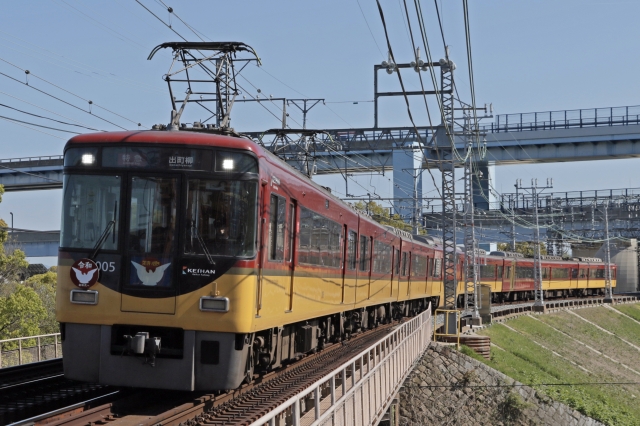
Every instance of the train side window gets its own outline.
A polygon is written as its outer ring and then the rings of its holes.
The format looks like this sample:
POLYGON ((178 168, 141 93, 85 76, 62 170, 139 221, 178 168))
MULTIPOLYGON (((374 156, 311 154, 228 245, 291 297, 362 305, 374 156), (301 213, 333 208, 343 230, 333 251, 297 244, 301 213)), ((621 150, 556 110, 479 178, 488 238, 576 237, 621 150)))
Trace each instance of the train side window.
POLYGON ((427 268, 427 259, 423 257, 414 254, 412 262, 412 276, 422 278, 426 278, 427 268))
POLYGON ((497 266, 497 275, 498 279, 502 280, 504 272, 504 266, 500 265, 501 266, 497 266))
POLYGON ((549 268, 547 267, 543 268, 542 269, 542 279, 548 279, 549 277, 549 268))
POLYGON ((370 258, 369 239, 367 236, 361 235, 360 238, 360 271, 364 272, 369 271, 370 267, 370 258))
POLYGON ((350 270, 356 270, 356 250, 357 232, 350 230, 348 234, 347 261, 347 268, 350 270))
POLYGON ((569 268, 552 268, 551 273, 551 277, 554 279, 564 279, 569 278, 569 268))
POLYGON ((576 268, 572 268, 571 271, 571 278, 574 279, 578 278, 578 269, 576 268))
POLYGON ((272 193, 270 201, 270 214, 269 237, 269 259, 272 261, 282 261, 284 258, 284 250, 286 214, 286 202, 285 198, 272 193))
POLYGON ((516 266, 516 278, 521 279, 533 279, 534 277, 534 267, 516 266))
POLYGON ((506 277, 504 278, 509 279, 511 278, 511 272, 512 268, 511 266, 507 266, 506 271, 506 277))
POLYGON ((374 272, 378 273, 389 274, 392 268, 392 247, 377 240, 374 240, 374 261, 373 268, 374 272))
POLYGON ((483 278, 491 279, 495 279, 496 267, 496 265, 480 265, 480 277, 483 278))
POLYGON ((407 252, 402 252, 401 263, 402 261, 401 268, 401 275, 404 276, 408 275, 408 259, 407 252))
POLYGON ((582 279, 587 278, 588 274, 588 269, 584 268, 580 268, 580 278, 582 279))
POLYGON ((395 274, 396 276, 399 274, 400 270, 400 253, 399 249, 394 249, 395 274))

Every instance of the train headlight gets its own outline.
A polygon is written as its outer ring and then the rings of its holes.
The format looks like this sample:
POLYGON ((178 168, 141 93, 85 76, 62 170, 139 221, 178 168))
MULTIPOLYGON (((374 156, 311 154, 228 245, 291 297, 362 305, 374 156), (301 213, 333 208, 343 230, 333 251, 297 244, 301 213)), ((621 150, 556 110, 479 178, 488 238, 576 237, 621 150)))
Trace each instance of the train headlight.
POLYGON ((229 299, 225 297, 214 297, 204 296, 200 298, 200 311, 223 312, 229 312, 229 299))
POLYGON ((78 304, 83 304, 96 305, 98 302, 98 292, 91 290, 71 290, 70 297, 70 302, 78 304))
POLYGON ((222 163, 222 167, 224 171, 225 170, 229 171, 234 169, 234 160, 232 159, 224 159, 222 163))
POLYGON ((95 156, 92 154, 83 154, 81 158, 81 160, 82 164, 86 165, 90 165, 94 163, 95 161, 95 156))

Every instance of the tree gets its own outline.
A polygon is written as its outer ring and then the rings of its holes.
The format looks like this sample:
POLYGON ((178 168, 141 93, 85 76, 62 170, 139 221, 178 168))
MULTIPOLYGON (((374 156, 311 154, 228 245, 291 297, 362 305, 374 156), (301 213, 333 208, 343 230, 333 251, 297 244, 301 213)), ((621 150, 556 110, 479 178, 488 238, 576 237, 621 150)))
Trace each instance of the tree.
POLYGON ((46 311, 37 293, 31 288, 25 285, 17 285, 14 291, 8 297, 0 297, 0 340, 28 336, 36 335, 40 333, 40 323, 46 316, 46 311))
MULTIPOLYGON (((22 250, 16 249, 6 252, 4 245, 8 241, 9 237, 7 230, 7 224, 4 220, 0 219, 0 297, 9 295, 14 289, 19 280, 19 274, 25 270, 28 265, 25 254, 22 250)), ((0 203, 4 192, 4 187, 0 184, 0 203)))
POLYGON ((44 274, 35 275, 29 278, 25 281, 25 285, 33 289, 41 301, 46 314, 46 316, 40 321, 40 333, 43 334, 57 333, 59 330, 59 325, 56 319, 55 310, 56 287, 57 279, 57 273, 50 271, 44 274))
POLYGON ((391 215, 388 210, 381 205, 373 201, 366 202, 359 201, 353 206, 357 209, 368 212, 371 217, 378 222, 384 225, 388 225, 411 233, 413 229, 412 225, 403 221, 400 215, 397 214, 391 215))
MULTIPOLYGON (((529 242, 516 242, 516 247, 515 252, 523 254, 526 257, 534 257, 535 247, 535 243, 529 242)), ((499 251, 512 251, 510 244, 506 243, 499 243, 497 247, 499 251)), ((542 243, 540 243, 540 255, 546 255, 547 253, 546 246, 542 243)))
MULTIPOLYGON (((16 249, 5 251, 5 244, 9 239, 6 222, 0 218, 0 340, 39 334, 42 322, 47 316, 47 311, 37 291, 29 286, 20 283, 20 275, 28 266, 24 251, 16 249)), ((47 298, 51 297, 49 289, 43 284, 36 287, 47 298)), ((0 203, 4 192, 4 187, 0 184, 0 203)))

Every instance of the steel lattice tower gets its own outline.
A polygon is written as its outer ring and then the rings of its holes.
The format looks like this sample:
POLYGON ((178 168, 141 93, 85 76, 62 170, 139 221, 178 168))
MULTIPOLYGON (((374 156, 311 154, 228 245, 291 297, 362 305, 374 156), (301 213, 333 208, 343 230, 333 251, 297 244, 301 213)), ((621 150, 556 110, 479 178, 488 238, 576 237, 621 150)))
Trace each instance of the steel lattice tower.
POLYGON ((441 68, 441 100, 443 124, 446 140, 441 156, 442 192, 442 219, 444 271, 443 277, 444 289, 444 308, 449 309, 455 309, 457 296, 457 266, 456 243, 456 214, 455 191, 454 112, 453 79, 454 66, 447 54, 446 59, 440 60, 441 68))
MULTIPOLYGON (((464 178, 465 188, 465 238, 464 242, 465 246, 465 258, 464 262, 465 274, 464 299, 464 307, 465 311, 473 310, 472 315, 475 319, 479 316, 478 309, 478 290, 477 286, 478 278, 477 249, 477 244, 475 236, 475 230, 473 196, 473 162, 472 135, 470 126, 466 126, 468 139, 467 158, 465 165, 465 174, 464 178)), ((471 121, 466 119, 467 125, 471 121)))

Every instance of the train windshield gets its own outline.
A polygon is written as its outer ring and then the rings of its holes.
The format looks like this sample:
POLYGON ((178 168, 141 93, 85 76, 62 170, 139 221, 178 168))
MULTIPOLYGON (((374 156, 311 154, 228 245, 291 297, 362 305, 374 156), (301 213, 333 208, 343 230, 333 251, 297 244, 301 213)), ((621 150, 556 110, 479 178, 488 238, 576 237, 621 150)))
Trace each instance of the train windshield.
POLYGON ((152 254, 164 256, 169 256, 173 253, 177 208, 177 177, 143 177, 133 176, 131 180, 131 192, 129 230, 129 252, 140 254, 152 254))
POLYGON ((111 228, 102 246, 102 250, 116 250, 118 245, 118 204, 120 199, 121 181, 120 176, 74 175, 65 175, 64 180, 63 208, 61 230, 61 247, 89 249, 93 248, 107 228, 111 228), (115 221, 115 226, 110 227, 110 221, 115 221))
POLYGON ((188 183, 188 190, 186 216, 186 231, 184 249, 184 253, 189 255, 216 256, 251 257, 255 254, 257 199, 257 181, 241 181, 190 179, 188 183))

